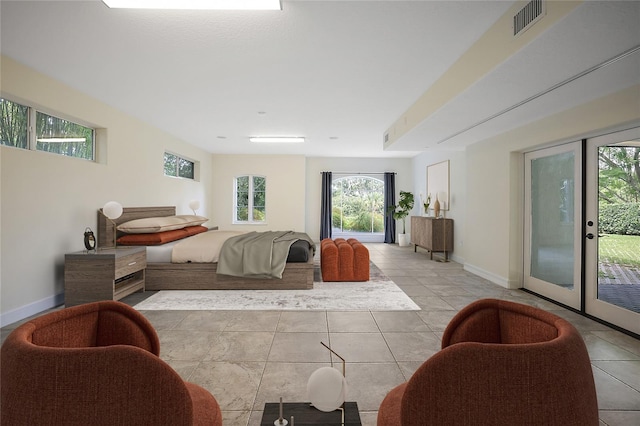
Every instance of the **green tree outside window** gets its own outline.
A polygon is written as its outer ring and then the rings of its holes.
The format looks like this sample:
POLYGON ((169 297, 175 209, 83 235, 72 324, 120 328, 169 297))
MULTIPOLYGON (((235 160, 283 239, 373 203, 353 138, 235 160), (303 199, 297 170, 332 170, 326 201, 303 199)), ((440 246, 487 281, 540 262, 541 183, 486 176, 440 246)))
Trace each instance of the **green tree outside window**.
POLYGON ((263 176, 244 175, 246 176, 240 176, 235 179, 235 222, 247 222, 251 223, 260 222, 265 222, 266 218, 266 178, 263 176))

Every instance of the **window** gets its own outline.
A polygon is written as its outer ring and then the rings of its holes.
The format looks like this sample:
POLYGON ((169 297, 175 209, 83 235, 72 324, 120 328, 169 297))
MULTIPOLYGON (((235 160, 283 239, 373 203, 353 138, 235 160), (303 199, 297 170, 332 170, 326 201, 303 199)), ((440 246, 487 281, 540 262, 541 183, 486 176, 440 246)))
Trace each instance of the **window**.
POLYGON ((164 173, 166 176, 170 176, 191 179, 195 179, 195 164, 194 162, 174 154, 168 152, 164 152, 164 173))
POLYGON ((28 149, 28 107, 0 98, 0 112, 1 116, 0 129, 0 143, 3 145, 21 148, 28 149))
POLYGON ((94 130, 90 128, 62 119, 49 115, 40 112, 36 112, 36 150, 50 152, 67 156, 92 160, 94 159, 93 151, 94 149, 94 130))
POLYGON ((235 179, 235 194, 234 217, 234 223, 265 223, 266 219, 266 177, 262 176, 244 175, 246 176, 240 176, 235 179))
POLYGON ((0 98, 0 143, 3 145, 48 152, 73 157, 90 160, 94 160, 95 130, 85 126, 38 111, 33 108, 0 98), (35 133, 33 127, 32 123, 35 123, 35 133))
POLYGON ((332 186, 332 236, 337 237, 355 237, 363 241, 372 242, 384 240, 384 184, 382 180, 364 176, 349 176, 334 179, 332 186))

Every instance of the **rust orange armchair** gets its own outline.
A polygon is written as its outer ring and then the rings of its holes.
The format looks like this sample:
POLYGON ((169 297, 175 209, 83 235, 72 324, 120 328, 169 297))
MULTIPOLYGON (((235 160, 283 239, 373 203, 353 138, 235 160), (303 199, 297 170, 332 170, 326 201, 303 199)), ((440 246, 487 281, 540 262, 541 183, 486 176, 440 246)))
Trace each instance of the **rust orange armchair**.
POLYGON ((382 402, 378 414, 378 426, 475 425, 569 425, 582 426, 599 424, 596 392, 589 357, 582 337, 569 322, 551 313, 522 304, 492 299, 485 299, 473 303, 463 309, 451 320, 444 333, 441 350, 423 363, 408 381, 393 389, 382 402))
POLYGON ((159 342, 157 334, 147 319, 134 309, 120 302, 104 301, 72 307, 41 316, 18 327, 8 336, 1 349, 0 368, 0 425, 118 425, 222 425, 220 407, 214 397, 202 387, 183 381, 173 369, 159 358, 159 342))

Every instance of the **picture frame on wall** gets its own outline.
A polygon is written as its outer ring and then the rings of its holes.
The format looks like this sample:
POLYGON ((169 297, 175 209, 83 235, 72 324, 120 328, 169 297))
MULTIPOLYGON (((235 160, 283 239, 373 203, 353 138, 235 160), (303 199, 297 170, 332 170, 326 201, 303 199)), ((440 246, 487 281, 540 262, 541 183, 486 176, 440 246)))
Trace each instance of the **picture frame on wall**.
POLYGON ((427 166, 427 194, 431 194, 431 204, 435 202, 437 194, 441 210, 449 210, 450 206, 450 172, 449 159, 441 162, 436 163, 427 166))

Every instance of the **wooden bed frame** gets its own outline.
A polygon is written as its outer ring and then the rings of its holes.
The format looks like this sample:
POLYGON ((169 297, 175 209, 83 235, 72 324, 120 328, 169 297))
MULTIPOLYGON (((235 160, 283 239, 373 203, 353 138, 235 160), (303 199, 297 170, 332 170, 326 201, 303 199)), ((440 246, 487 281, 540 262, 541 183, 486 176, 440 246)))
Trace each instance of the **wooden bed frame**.
MULTIPOLYGON (((145 276, 145 290, 227 290, 231 289, 240 290, 267 289, 313 289, 314 264, 313 256, 305 263, 287 263, 281 279, 255 279, 222 275, 217 275, 217 263, 148 263, 145 276)), ((150 217, 172 216, 176 214, 175 206, 162 206, 158 207, 132 207, 124 208, 121 216, 113 222, 102 213, 102 209, 98 209, 98 247, 113 247, 114 233, 119 237, 120 233, 116 229, 117 225, 132 220, 150 217)))

